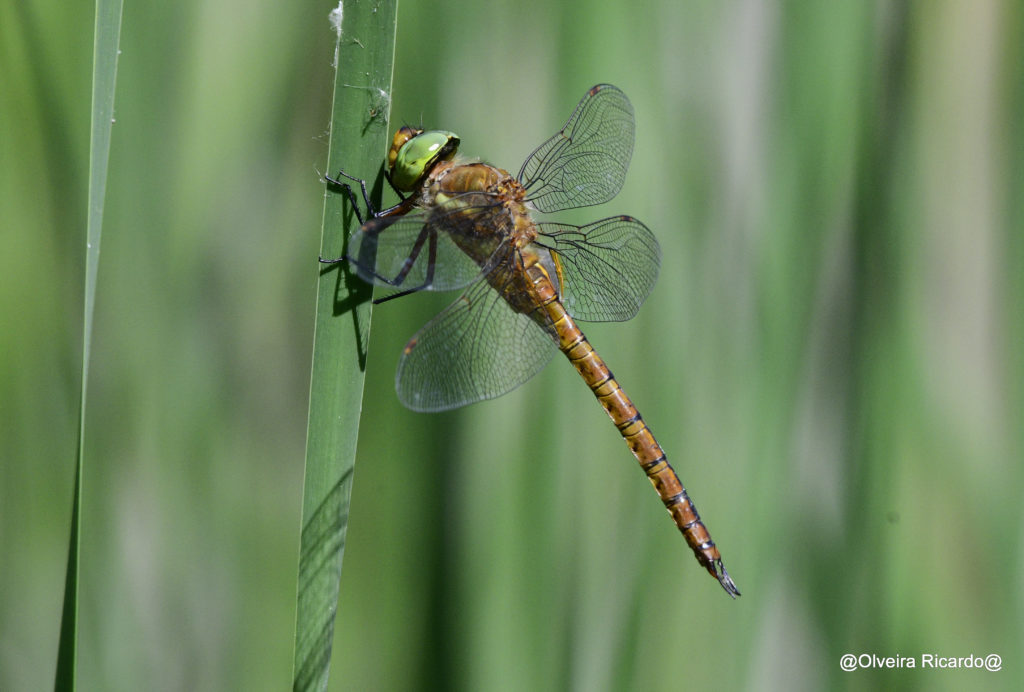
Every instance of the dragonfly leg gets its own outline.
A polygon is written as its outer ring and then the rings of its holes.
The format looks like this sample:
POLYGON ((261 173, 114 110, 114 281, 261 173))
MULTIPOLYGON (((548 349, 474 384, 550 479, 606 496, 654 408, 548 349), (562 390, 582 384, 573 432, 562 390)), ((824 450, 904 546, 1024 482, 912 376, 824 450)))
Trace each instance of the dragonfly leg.
POLYGON ((394 183, 390 174, 385 170, 384 172, 384 176, 392 190, 393 190, 403 203, 408 197, 400 190, 396 187, 394 183))
POLYGON ((429 288, 433 282, 437 251, 437 234, 425 225, 410 254, 403 263, 403 268, 393 281, 387 281, 393 285, 400 285, 405 279, 422 249, 424 242, 429 240, 428 258, 424 282, 420 285, 391 294, 373 301, 375 305, 411 294, 429 288))
MULTIPOLYGON (((357 258, 348 256, 336 259, 328 260, 320 258, 320 263, 329 264, 346 261, 353 266, 363 275, 372 276, 374 280, 392 286, 398 287, 404 282, 420 254, 424 245, 428 244, 428 255, 425 279, 420 285, 408 288, 381 298, 375 299, 372 303, 377 304, 430 288, 433 282, 437 253, 437 238, 436 231, 425 225, 404 262, 399 272, 393 279, 375 272, 374 268, 362 262, 357 258)), ((368 236, 376 235, 373 229, 364 229, 368 236)))
POLYGON ((359 184, 369 217, 376 217, 377 213, 368 193, 366 185, 366 181, 347 174, 343 171, 339 171, 334 178, 326 174, 323 179, 328 183, 340 189, 346 194, 361 225, 365 222, 363 217, 360 211, 358 202, 350 185, 339 180, 339 178, 346 178, 359 184))
POLYGON ((411 206, 409 198, 401 193, 394 185, 389 175, 385 172, 385 179, 400 198, 400 202, 378 211, 369 196, 365 180, 350 175, 342 171, 338 171, 335 178, 325 174, 324 180, 331 185, 341 190, 346 194, 361 225, 366 222, 359 210, 358 201, 350 185, 341 181, 339 178, 345 178, 359 184, 369 218, 378 218, 384 216, 388 216, 400 211, 408 211, 411 206))
MULTIPOLYGON (((324 180, 330 185, 340 190, 346 195, 359 222, 360 226, 364 226, 369 222, 362 215, 358 201, 354 192, 349 184, 341 181, 341 177, 358 183, 371 221, 377 218, 407 213, 413 207, 413 200, 409 197, 405 197, 396 189, 401 199, 399 203, 385 209, 377 210, 369 196, 365 180, 350 175, 342 171, 338 171, 335 178, 324 174, 324 180)), ((325 264, 332 264, 350 260, 346 256, 332 259, 326 259, 321 256, 319 262, 325 264)), ((385 173, 390 186, 394 189, 389 176, 385 173)), ((386 281, 383 277, 377 277, 386 281)))

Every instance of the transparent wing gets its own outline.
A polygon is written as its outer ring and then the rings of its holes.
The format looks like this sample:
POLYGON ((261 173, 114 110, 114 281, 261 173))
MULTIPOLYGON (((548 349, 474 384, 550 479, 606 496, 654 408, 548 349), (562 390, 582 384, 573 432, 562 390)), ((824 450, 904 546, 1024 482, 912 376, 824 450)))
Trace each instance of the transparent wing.
POLYGON ((542 327, 527 315, 514 312, 502 297, 487 281, 481 280, 473 285, 452 304, 421 329, 407 344, 396 373, 396 391, 403 404, 413 410, 431 412, 442 411, 502 395, 521 385, 540 371, 557 350, 556 342, 542 327))
POLYGON ((352 235, 348 249, 348 258, 360 277, 367 282, 404 289, 441 291, 462 288, 478 278, 507 235, 510 222, 508 215, 491 195, 475 192, 457 196, 442 207, 434 209, 416 209, 405 215, 386 216, 370 219, 352 235), (486 235, 473 232, 481 226, 492 228, 496 231, 486 235))
POLYGON ((541 211, 548 212, 603 203, 613 198, 621 188, 630 162, 634 144, 634 118, 632 106, 623 92, 612 85, 600 84, 591 88, 579 103, 561 131, 539 146, 527 159, 517 177, 526 188, 528 198, 541 211))
POLYGON ((660 262, 660 248, 653 234, 644 224, 629 216, 617 216, 582 226, 554 223, 537 223, 540 234, 534 243, 550 249, 560 262, 563 282, 561 289, 563 304, 572 316, 583 321, 624 321, 632 318, 649 294, 657 279, 660 262))

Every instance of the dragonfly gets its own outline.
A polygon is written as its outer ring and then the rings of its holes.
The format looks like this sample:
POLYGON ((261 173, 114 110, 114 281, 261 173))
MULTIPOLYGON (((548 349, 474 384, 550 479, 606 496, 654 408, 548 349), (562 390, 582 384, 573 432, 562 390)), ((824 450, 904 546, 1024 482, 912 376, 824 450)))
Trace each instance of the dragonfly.
POLYGON ((534 219, 534 212, 548 213, 606 203, 621 190, 634 147, 635 127, 633 107, 620 88, 600 83, 587 91, 561 130, 534 149, 515 176, 489 163, 457 157, 460 138, 453 132, 402 127, 393 136, 385 176, 402 201, 377 211, 368 196, 365 181, 342 172, 326 181, 347 194, 360 223, 349 242, 345 256, 321 263, 347 262, 366 282, 395 289, 376 303, 421 291, 463 291, 459 297, 417 332, 405 346, 396 373, 396 392, 404 406, 422 412, 444 411, 505 394, 535 376, 559 350, 568 358, 614 423, 698 560, 733 598, 741 594, 722 563, 721 554, 679 478, 641 415, 576 322, 631 320, 654 287, 660 264, 660 246, 649 228, 629 215, 614 216, 580 226, 534 219), (359 184, 368 216, 364 219, 351 185, 342 179, 359 184))

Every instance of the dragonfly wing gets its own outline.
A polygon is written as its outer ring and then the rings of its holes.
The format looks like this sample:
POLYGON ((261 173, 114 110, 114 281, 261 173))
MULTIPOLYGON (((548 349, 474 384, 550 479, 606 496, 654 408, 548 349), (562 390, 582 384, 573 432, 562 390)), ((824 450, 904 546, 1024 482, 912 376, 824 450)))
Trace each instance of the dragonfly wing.
POLYGON ((660 248, 653 234, 643 223, 629 216, 616 216, 582 226, 556 223, 537 223, 540 234, 534 243, 548 248, 560 262, 562 276, 561 299, 570 314, 583 321, 624 321, 632 318, 649 294, 657 279, 660 262, 660 248))
POLYGON ((524 383, 540 371, 557 350, 557 345, 551 336, 527 315, 513 311, 499 293, 484 279, 474 284, 452 304, 421 329, 406 346, 396 373, 396 388, 400 401, 410 409, 429 412, 443 411, 504 394, 524 383))
POLYGON ((406 290, 413 289, 442 291, 463 288, 478 277, 499 245, 502 236, 496 233, 482 239, 472 231, 482 223, 493 225, 502 220, 501 207, 496 205, 492 196, 481 193, 458 196, 459 204, 454 207, 454 201, 443 207, 432 209, 417 209, 405 215, 383 216, 369 220, 353 234, 348 247, 348 258, 361 278, 372 283, 406 290))
POLYGON ((541 212, 552 212, 564 209, 601 204, 613 198, 621 189, 633 150, 635 130, 633 108, 624 93, 612 85, 600 84, 591 88, 579 103, 561 131, 539 146, 527 159, 517 177, 527 189, 528 198, 541 212))

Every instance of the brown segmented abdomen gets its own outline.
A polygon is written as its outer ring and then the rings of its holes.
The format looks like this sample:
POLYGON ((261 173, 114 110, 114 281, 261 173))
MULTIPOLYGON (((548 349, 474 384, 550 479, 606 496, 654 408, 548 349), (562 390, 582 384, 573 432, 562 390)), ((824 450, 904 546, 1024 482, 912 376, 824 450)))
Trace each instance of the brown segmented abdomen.
POLYGON ((550 279, 540 263, 531 262, 525 268, 532 285, 536 309, 541 312, 540 319, 557 337, 559 347, 580 374, 614 423, 661 498, 672 518, 700 563, 722 586, 730 596, 735 597, 741 594, 724 567, 720 553, 676 473, 667 460, 666 455, 633 403, 561 303, 550 279))

